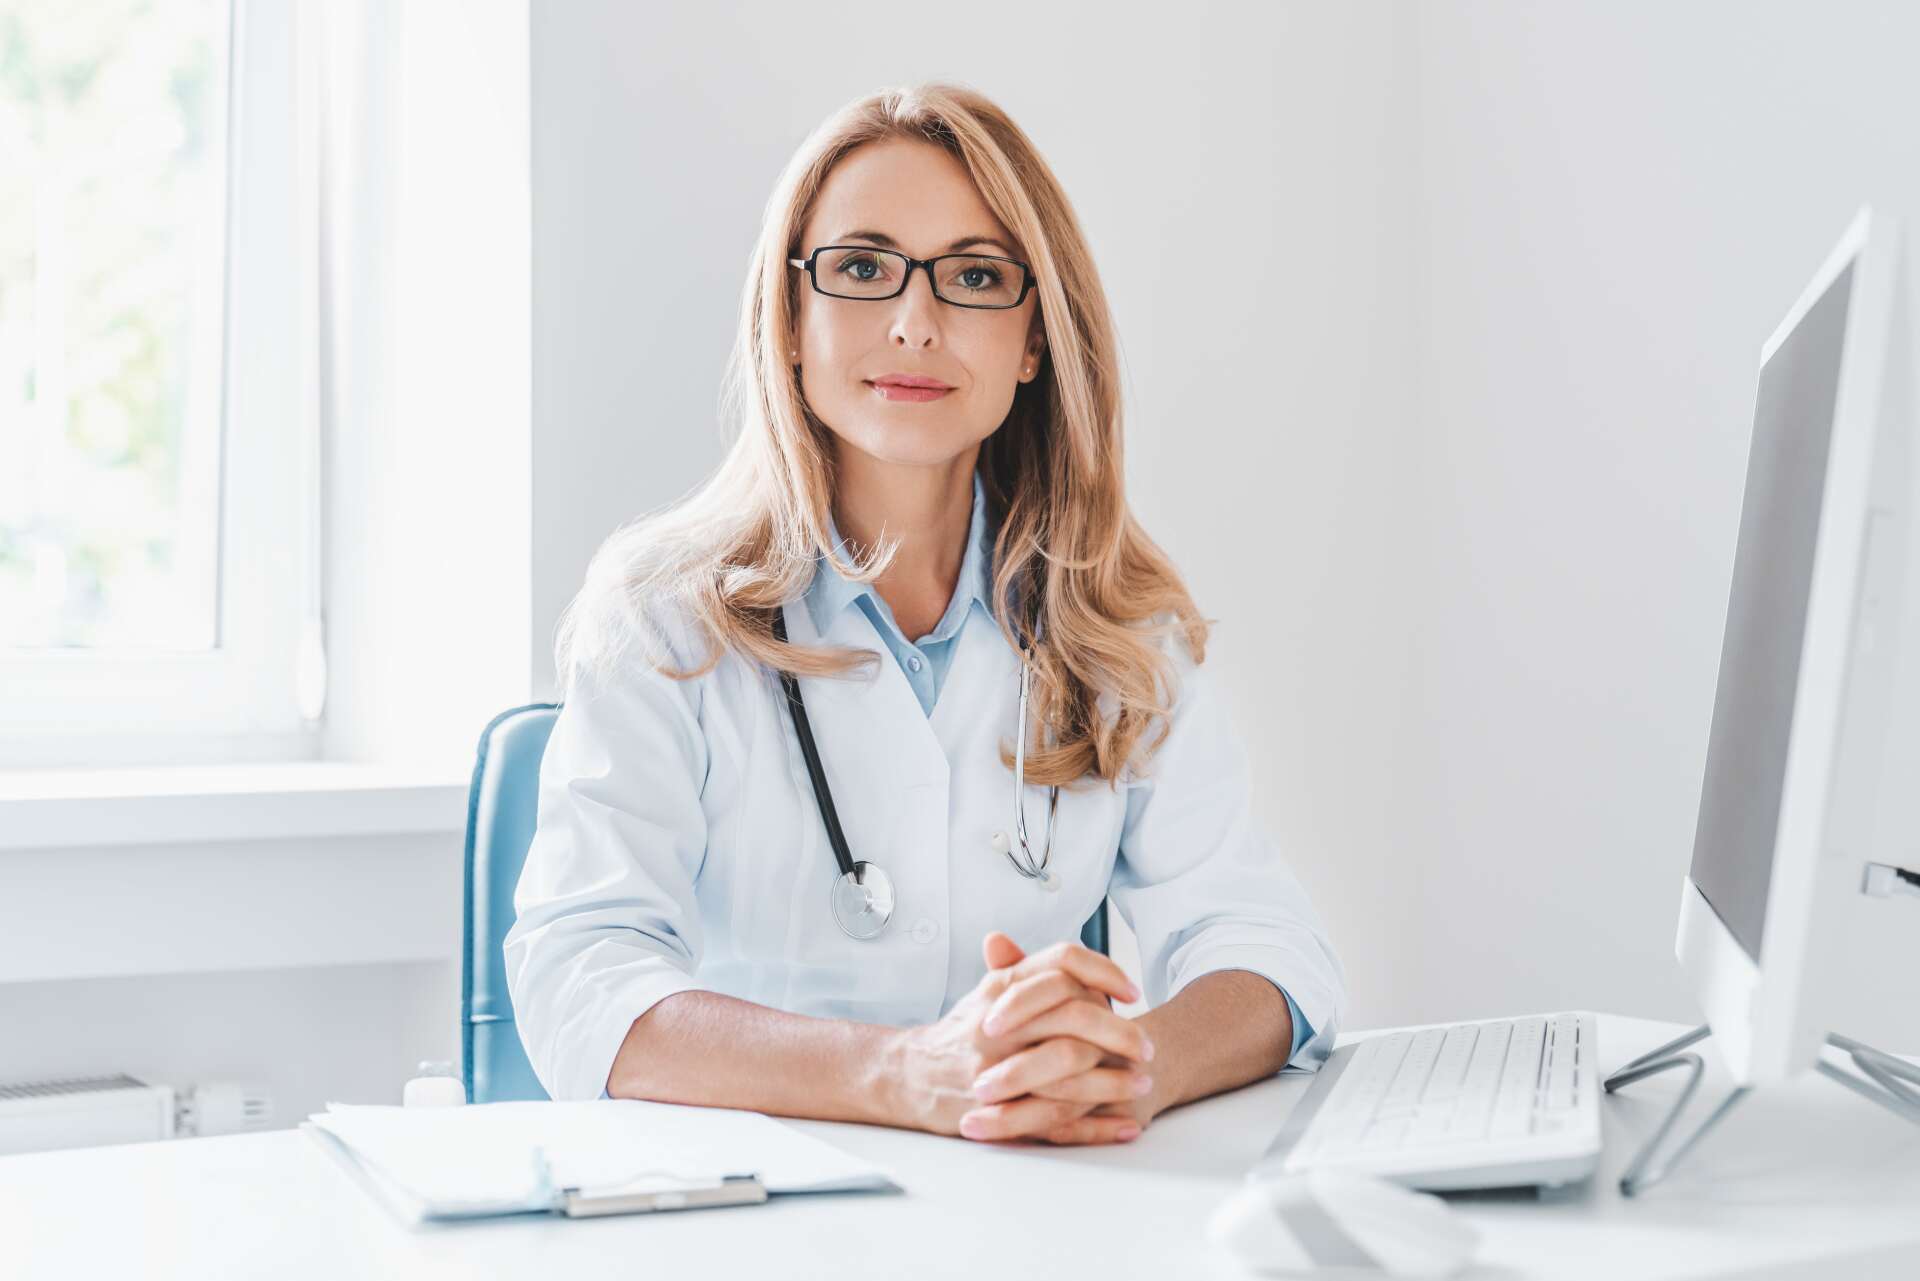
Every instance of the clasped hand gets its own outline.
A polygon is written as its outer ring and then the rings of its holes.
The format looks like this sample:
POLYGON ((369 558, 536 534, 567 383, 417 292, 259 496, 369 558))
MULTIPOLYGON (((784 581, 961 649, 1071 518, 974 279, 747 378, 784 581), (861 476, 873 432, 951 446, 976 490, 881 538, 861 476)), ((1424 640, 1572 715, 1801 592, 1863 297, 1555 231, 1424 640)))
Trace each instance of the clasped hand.
POLYGON ((1135 1001, 1140 994, 1113 960, 1076 943, 1061 943, 1028 957, 1007 935, 994 932, 982 944, 989 972, 944 1018, 901 1032, 898 1071, 907 1122, 919 1128, 983 1140, 1029 1138, 1064 1144, 1123 1142, 1136 1137, 1151 1114, 1145 1100, 1153 1084, 1145 1068, 1155 1051, 1140 1025, 1112 1011, 1110 1000, 1135 1001))

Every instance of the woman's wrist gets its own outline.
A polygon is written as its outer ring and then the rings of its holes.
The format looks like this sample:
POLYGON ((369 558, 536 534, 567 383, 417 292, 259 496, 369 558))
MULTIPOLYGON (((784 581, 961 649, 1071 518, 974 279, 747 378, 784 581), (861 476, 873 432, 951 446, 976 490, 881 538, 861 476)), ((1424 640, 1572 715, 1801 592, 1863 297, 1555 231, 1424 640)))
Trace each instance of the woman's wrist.
POLYGON ((909 1084, 911 1057, 910 1041, 915 1028, 872 1025, 870 1051, 861 1057, 862 1069, 850 1075, 857 1093, 871 1112, 867 1122, 901 1128, 918 1129, 926 1128, 914 1105, 918 1094, 909 1084))
POLYGON ((1200 976, 1170 1000, 1134 1018, 1160 1050, 1152 1065, 1153 1089, 1134 1106, 1134 1114, 1144 1122, 1159 1113, 1275 1073, 1285 1064, 1292 1037, 1290 1013, 1278 987, 1262 976, 1246 971, 1229 970, 1200 976))

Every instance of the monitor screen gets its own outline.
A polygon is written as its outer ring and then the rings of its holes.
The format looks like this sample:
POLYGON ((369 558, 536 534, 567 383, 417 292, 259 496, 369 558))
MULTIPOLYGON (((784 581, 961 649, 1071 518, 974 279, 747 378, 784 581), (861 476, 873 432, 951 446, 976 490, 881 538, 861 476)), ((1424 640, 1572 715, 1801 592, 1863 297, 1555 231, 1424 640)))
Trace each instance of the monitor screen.
POLYGON ((1690 878, 1743 949, 1759 963, 1785 769, 1853 272, 1849 263, 1785 337, 1761 371, 1690 878))

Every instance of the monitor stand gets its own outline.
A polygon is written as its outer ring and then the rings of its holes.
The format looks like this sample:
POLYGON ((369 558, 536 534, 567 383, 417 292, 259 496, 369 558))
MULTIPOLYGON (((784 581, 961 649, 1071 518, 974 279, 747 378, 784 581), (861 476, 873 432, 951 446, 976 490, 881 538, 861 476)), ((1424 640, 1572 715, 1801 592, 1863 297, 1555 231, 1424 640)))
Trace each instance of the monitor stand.
MULTIPOLYGON (((1631 1197, 1661 1181, 1671 1170, 1753 1087, 1736 1086, 1719 1105, 1666 1155, 1656 1162, 1654 1156, 1697 1089, 1705 1069, 1701 1057, 1685 1049, 1710 1035, 1710 1028, 1704 1024, 1622 1066, 1603 1081, 1603 1088, 1609 1093, 1641 1079, 1681 1066, 1690 1069, 1689 1079, 1671 1109, 1623 1173, 1618 1184, 1623 1195, 1631 1197)), ((1920 1093, 1912 1085, 1920 1082, 1920 1066, 1836 1033, 1828 1035, 1826 1043, 1848 1054, 1859 1073, 1849 1072, 1821 1058, 1816 1060, 1814 1069, 1912 1122, 1920 1123, 1920 1093)))

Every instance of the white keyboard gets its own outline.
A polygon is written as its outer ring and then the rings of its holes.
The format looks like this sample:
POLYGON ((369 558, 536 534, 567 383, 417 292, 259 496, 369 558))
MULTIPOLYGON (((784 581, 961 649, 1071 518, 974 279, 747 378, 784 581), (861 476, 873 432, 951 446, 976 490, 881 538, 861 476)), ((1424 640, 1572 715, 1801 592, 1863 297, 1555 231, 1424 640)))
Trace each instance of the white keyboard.
POLYGON ((1407 1185, 1432 1190, 1566 1183, 1585 1177, 1596 1167, 1601 1145, 1595 1025, 1591 1013, 1569 1013, 1427 1028, 1380 1035, 1334 1050, 1255 1172, 1329 1167, 1373 1174, 1407 1185))

